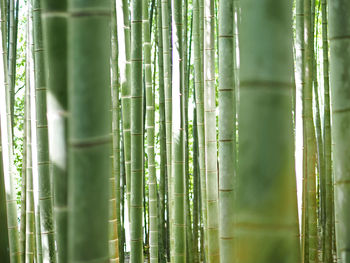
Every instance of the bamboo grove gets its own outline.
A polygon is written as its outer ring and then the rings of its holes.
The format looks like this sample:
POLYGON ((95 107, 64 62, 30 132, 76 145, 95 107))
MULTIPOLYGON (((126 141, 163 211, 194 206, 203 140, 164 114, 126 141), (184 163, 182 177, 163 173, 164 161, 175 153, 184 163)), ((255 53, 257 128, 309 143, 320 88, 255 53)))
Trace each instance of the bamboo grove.
POLYGON ((346 0, 181 0, 0 0, 0 120, 0 263, 104 263, 109 262, 192 263, 272 263, 350 263, 350 22, 350 2, 346 0))

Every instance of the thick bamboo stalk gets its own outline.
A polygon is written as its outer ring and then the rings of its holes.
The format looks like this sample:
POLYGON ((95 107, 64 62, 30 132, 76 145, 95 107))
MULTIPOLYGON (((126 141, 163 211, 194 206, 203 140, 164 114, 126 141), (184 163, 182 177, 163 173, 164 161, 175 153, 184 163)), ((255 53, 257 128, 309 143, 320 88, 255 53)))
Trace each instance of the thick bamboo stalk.
POLYGON ((10 96, 8 82, 9 81, 8 74, 7 60, 6 43, 6 24, 5 26, 6 16, 4 2, 1 2, 1 26, 0 53, 2 54, 2 58, 0 62, 0 81, 2 90, 1 91, 1 103, 5 104, 4 112, 1 112, 2 124, 7 126, 2 126, 2 136, 4 136, 2 149, 4 158, 4 178, 6 197, 7 219, 9 242, 9 246, 10 262, 20 262, 20 253, 17 218, 17 212, 16 195, 14 178, 15 172, 13 152, 12 133, 11 111, 10 102, 10 96))
POLYGON ((294 148, 292 124, 292 91, 294 87, 293 79, 292 34, 291 20, 292 10, 292 3, 287 0, 277 1, 265 0, 261 1, 247 0, 241 2, 242 16, 240 27, 240 100, 238 111, 239 146, 237 177, 235 182, 236 190, 234 206, 235 212, 235 260, 240 263, 295 262, 300 262, 298 233, 296 189, 294 173, 294 148))
POLYGON ((233 0, 222 0, 219 6, 219 97, 219 170, 220 180, 219 178, 220 231, 220 244, 221 254, 220 258, 221 262, 227 262, 234 258, 234 242, 233 231, 234 223, 233 219, 234 213, 234 209, 233 205, 234 199, 234 184, 236 157, 235 147, 236 145, 236 115, 234 61, 234 5, 233 0))
POLYGON ((305 133, 306 137, 305 140, 307 151, 306 157, 307 187, 307 204, 308 216, 307 214, 308 222, 307 224, 308 228, 308 240, 309 262, 315 262, 317 257, 317 226, 316 203, 316 175, 315 171, 316 163, 316 146, 315 129, 313 119, 313 113, 312 102, 313 94, 312 83, 313 79, 312 75, 314 54, 313 49, 313 36, 311 10, 312 12, 311 0, 304 0, 304 30, 305 52, 304 62, 305 70, 305 81, 303 102, 305 123, 305 133))
POLYGON ((216 111, 215 88, 215 40, 214 29, 215 25, 214 14, 214 0, 205 0, 204 3, 204 108, 205 148, 205 162, 207 204, 207 221, 208 243, 208 262, 210 263, 219 262, 220 258, 219 233, 219 221, 218 198, 218 185, 217 162, 216 128, 216 111))
POLYGON ((38 174, 39 180, 39 191, 40 221, 40 228, 44 262, 56 262, 56 255, 52 207, 53 203, 53 199, 51 185, 51 180, 49 170, 49 158, 47 112, 47 91, 45 75, 43 43, 40 0, 33 0, 33 29, 34 51, 35 97, 36 95, 36 125, 37 147, 38 174))
POLYGON ((45 64, 48 70, 46 75, 47 91, 47 104, 49 145, 50 165, 50 172, 53 184, 54 199, 53 206, 56 232, 57 252, 57 261, 60 263, 67 262, 67 165, 67 50, 67 17, 61 14, 67 10, 67 1, 64 0, 59 2, 52 0, 42 0, 42 11, 43 37, 45 52, 45 64))
POLYGON ((203 17, 201 4, 203 0, 194 0, 193 5, 193 30, 194 52, 194 60, 195 82, 195 88, 197 116, 198 141, 199 161, 199 169, 201 196, 201 216, 203 224, 205 237, 203 241, 206 248, 207 248, 207 242, 206 238, 207 228, 207 211, 206 186, 205 163, 205 142, 204 119, 204 105, 203 66, 203 57, 202 24, 203 17))
POLYGON ((111 128, 110 107, 111 97, 110 66, 111 34, 110 26, 111 10, 111 2, 107 0, 95 0, 84 2, 77 0, 69 0, 68 5, 69 16, 68 21, 68 77, 69 117, 68 121, 69 133, 69 181, 68 198, 69 202, 68 223, 68 262, 105 262, 109 261, 108 240, 108 223, 109 177, 111 173, 111 128))
POLYGON ((348 210, 350 198, 349 184, 350 174, 350 168, 349 157, 350 159, 349 134, 348 129, 350 122, 350 100, 348 95, 350 90, 350 69, 349 65, 350 57, 350 2, 342 0, 329 1, 329 29, 330 51, 330 81, 332 105, 332 127, 334 174, 334 191, 335 195, 334 199, 335 211, 337 251, 339 257, 338 262, 350 262, 350 228, 348 222, 350 221, 348 210))
POLYGON ((143 242, 142 221, 142 212, 143 208, 142 203, 144 187, 143 186, 143 102, 142 79, 142 1, 136 0, 132 0, 131 5, 131 87, 131 182, 130 223, 130 243, 131 247, 130 258, 130 263, 139 263, 143 262, 143 250, 142 246, 143 242))
POLYGON ((172 181, 171 156, 172 150, 172 91, 171 66, 170 31, 169 25, 171 25, 169 7, 170 2, 167 0, 161 0, 162 20, 163 51, 164 75, 164 86, 165 108, 166 142, 166 165, 168 188, 168 193, 167 208, 169 212, 168 215, 169 234, 170 244, 169 251, 173 250, 173 244, 172 225, 172 208, 172 191, 171 193, 172 181))
POLYGON ((173 201, 173 219, 172 232, 174 240, 172 249, 173 253, 173 262, 177 263, 186 262, 186 224, 185 209, 186 205, 185 200, 185 170, 184 161, 185 157, 184 152, 185 148, 184 141, 184 92, 182 82, 183 75, 182 58, 182 5, 181 1, 172 0, 172 40, 173 54, 172 77, 172 129, 172 134, 171 138, 172 142, 172 155, 171 190, 171 194, 173 201))

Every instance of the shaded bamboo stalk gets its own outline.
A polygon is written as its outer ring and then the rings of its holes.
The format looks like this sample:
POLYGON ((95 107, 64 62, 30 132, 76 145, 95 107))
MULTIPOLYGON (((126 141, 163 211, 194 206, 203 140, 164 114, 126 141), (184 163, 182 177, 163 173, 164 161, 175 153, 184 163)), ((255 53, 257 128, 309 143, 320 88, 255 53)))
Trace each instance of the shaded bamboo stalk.
POLYGON ((157 35, 158 59, 158 67, 159 81, 158 85, 159 89, 159 127, 160 161, 160 168, 159 191, 159 230, 159 238, 158 242, 159 250, 159 261, 162 263, 166 262, 166 252, 167 248, 166 243, 166 226, 165 216, 166 208, 166 179, 167 175, 166 164, 166 138, 165 111, 165 107, 164 84, 164 73, 163 50, 163 40, 162 19, 162 15, 161 0, 157 0, 157 35))
POLYGON ((171 145, 172 155, 171 159, 172 163, 171 180, 171 202, 173 202, 170 207, 174 209, 170 211, 173 221, 171 231, 172 229, 171 236, 173 233, 173 247, 171 247, 173 262, 186 262, 186 223, 185 210, 186 206, 185 197, 185 153, 184 110, 184 91, 182 83, 183 72, 182 31, 182 2, 174 0, 172 2, 172 45, 173 49, 172 80, 172 122, 171 145))
POLYGON ((117 37, 118 39, 116 12, 116 2, 112 1, 111 28, 111 103, 112 129, 112 163, 113 172, 111 174, 109 180, 110 194, 109 205, 109 248, 110 262, 120 262, 120 248, 119 250, 121 232, 120 217, 120 150, 119 143, 120 145, 119 120, 119 83, 118 60, 118 44, 117 37))
POLYGON ((235 27, 234 14, 234 5, 233 0, 224 0, 220 3, 219 18, 219 108, 220 113, 219 118, 219 184, 220 228, 220 244, 221 254, 220 258, 221 262, 227 262, 234 258, 234 239, 233 234, 234 222, 233 218, 234 212, 233 201, 234 203, 234 184, 236 157, 235 147, 236 145, 236 113, 234 64, 234 31, 235 27))
MULTIPOLYGON (((338 262, 348 262, 350 255, 350 238, 349 215, 348 210, 350 198, 350 193, 348 185, 350 172, 349 160, 350 156, 349 147, 349 134, 348 129, 350 122, 350 100, 348 96, 350 88, 350 69, 349 65, 350 57, 350 41, 349 37, 350 33, 350 2, 342 0, 329 1, 329 39, 330 52, 329 71, 332 105, 332 130, 334 173, 334 199, 335 219, 330 216, 330 220, 335 220, 337 254, 338 262)), ((331 204, 331 191, 329 188, 327 204, 331 204)), ((331 180, 330 179, 331 175, 327 174, 327 186, 330 187, 331 180)), ((327 139, 328 154, 330 145, 327 139)), ((328 223, 328 231, 330 231, 330 221, 328 223)), ((326 160, 330 161, 330 157, 327 155, 326 160)), ((329 172, 330 167, 328 165, 327 172, 329 172)), ((332 208, 328 205, 328 211, 332 208)), ((329 123, 327 118, 326 125, 329 123)), ((326 95, 325 102, 328 98, 326 95)), ((328 236, 332 235, 329 232, 328 236)))
POLYGON ((67 18, 61 14, 67 10, 67 0, 62 0, 59 3, 53 0, 41 0, 42 7, 43 41, 46 52, 44 53, 47 70, 46 78, 47 88, 47 113, 50 166, 50 174, 53 184, 53 214, 56 231, 55 235, 57 246, 57 261, 60 263, 67 262, 67 191, 68 186, 67 181, 67 88, 67 18))
POLYGON ((19 237, 17 219, 17 212, 16 195, 14 178, 15 172, 13 152, 13 145, 12 141, 13 139, 11 115, 11 98, 8 85, 9 81, 7 64, 6 33, 7 33, 5 21, 6 22, 5 4, 3 0, 1 3, 1 26, 0 53, 2 54, 2 58, 0 62, 0 68, 3 72, 0 72, 0 80, 2 89, 1 94, 2 101, 0 102, 5 104, 5 112, 1 112, 2 123, 7 125, 4 128, 2 125, 2 136, 4 136, 2 150, 5 159, 7 164, 4 168, 4 180, 6 196, 7 222, 7 229, 8 233, 10 261, 13 262, 20 262, 20 252, 19 237))
POLYGON ((68 40, 67 45, 69 81, 68 83, 69 111, 68 125, 69 129, 68 135, 69 141, 68 151, 69 169, 68 183, 69 187, 68 194, 69 205, 68 222, 68 262, 91 262, 108 261, 109 257, 108 241, 109 193, 109 178, 112 172, 110 156, 111 152, 111 118, 110 114, 111 90, 110 70, 111 30, 110 26, 111 18, 111 0, 95 0, 84 2, 77 0, 69 0, 68 5, 68 40), (84 70, 93 66, 93 70, 84 70), (99 10, 97 16, 95 10, 99 10), (82 113, 86 117, 82 119, 82 113))
POLYGON ((143 160, 144 156, 143 151, 143 106, 142 73, 142 1, 136 0, 132 0, 131 3, 131 82, 131 163, 131 185, 130 208, 130 245, 131 249, 130 254, 130 263, 139 263, 143 262, 143 235, 142 218, 143 202, 142 204, 144 190, 143 183, 144 179, 143 172, 143 160))

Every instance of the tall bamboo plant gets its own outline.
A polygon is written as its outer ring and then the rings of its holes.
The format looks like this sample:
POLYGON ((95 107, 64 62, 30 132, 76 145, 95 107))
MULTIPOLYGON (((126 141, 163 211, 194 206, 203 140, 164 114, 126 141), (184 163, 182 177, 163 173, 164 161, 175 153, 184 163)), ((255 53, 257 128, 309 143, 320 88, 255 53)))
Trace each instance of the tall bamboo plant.
POLYGON ((328 41, 328 28, 327 5, 327 0, 321 0, 322 7, 322 34, 323 60, 324 92, 324 121, 323 128, 324 136, 323 134, 324 146, 325 174, 325 179, 326 183, 325 186, 326 190, 325 211, 325 244, 323 256, 324 262, 328 263, 332 261, 333 257, 332 251, 333 237, 333 207, 333 189, 332 166, 332 158, 331 154, 332 150, 331 134, 330 111, 329 77, 329 63, 328 58, 329 54, 328 41))
POLYGON ((293 67, 292 52, 292 34, 291 27, 292 3, 286 0, 275 2, 268 0, 258 1, 249 0, 241 2, 242 16, 240 27, 240 101, 238 109, 239 148, 238 157, 239 166, 237 171, 235 200, 234 204, 235 214, 235 260, 243 263, 262 262, 300 262, 299 255, 298 225, 296 221, 297 215, 297 209, 294 172, 292 128, 292 95, 291 91, 294 87, 292 80, 293 67))
POLYGON ((205 116, 204 120, 205 134, 205 161, 206 165, 205 169, 206 177, 207 211, 208 251, 208 262, 210 263, 219 262, 220 258, 219 236, 218 195, 217 155, 216 134, 216 117, 215 72, 215 41, 214 28, 215 24, 214 15, 214 0, 205 0, 204 3, 204 71, 204 104, 205 116))
POLYGON ((186 262, 186 224, 185 209, 186 205, 185 200, 185 170, 184 161, 185 157, 184 132, 184 92, 182 82, 182 62, 183 64, 182 55, 182 5, 181 1, 172 0, 172 37, 173 55, 172 78, 172 110, 173 114, 172 123, 172 134, 171 138, 172 142, 172 152, 171 193, 174 204, 173 209, 173 225, 172 227, 174 239, 173 248, 171 248, 173 252, 173 262, 186 262))
POLYGON ((350 116, 349 112, 350 104, 350 100, 348 96, 350 88, 350 69, 349 65, 350 57, 350 40, 348 36, 350 35, 350 2, 342 0, 336 0, 334 1, 329 1, 329 29, 330 51, 330 84, 332 96, 332 136, 333 142, 334 178, 334 185, 335 197, 334 197, 336 229, 337 251, 340 262, 349 262, 350 234, 350 229, 347 223, 350 219, 347 210, 349 204, 350 196, 348 185, 350 175, 349 156, 350 158, 348 129, 350 122, 350 116))
POLYGON ((93 262, 108 261, 109 256, 108 243, 108 223, 109 178, 111 171, 110 155, 111 151, 110 84, 110 61, 111 39, 110 30, 111 4, 109 0, 97 0, 86 2, 75 0, 68 0, 68 40, 67 45, 68 53, 68 103, 69 113, 68 125, 69 151, 68 214, 68 262, 93 262))
POLYGON ((220 177, 219 181, 220 227, 220 236, 221 262, 228 262, 234 257, 233 250, 234 246, 233 229, 234 224, 233 220, 234 210, 233 204, 234 200, 234 181, 236 157, 235 151, 236 141, 236 114, 235 91, 234 64, 234 8, 232 0, 224 0, 220 2, 219 19, 219 109, 220 113, 219 118, 219 161, 220 177))
POLYGON ((158 83, 159 91, 159 131, 160 163, 159 195, 159 228, 158 227, 159 234, 159 238, 158 242, 159 246, 159 259, 161 263, 165 262, 166 250, 167 249, 166 244, 166 227, 165 229, 166 221, 165 215, 166 209, 165 210, 166 200, 166 178, 167 174, 166 165, 166 141, 165 108, 164 81, 164 69, 163 46, 163 41, 162 18, 162 12, 161 1, 159 0, 157 2, 157 35, 158 57, 158 63, 159 85, 158 83))
POLYGON ((133 263, 139 263, 143 262, 143 245, 142 218, 142 212, 143 208, 142 204, 143 192, 144 191, 143 186, 143 102, 142 79, 142 6, 142 1, 132 0, 131 5, 131 186, 130 209, 130 240, 131 246, 130 261, 133 263))
MULTIPOLYGON (((202 11, 201 4, 202 0, 194 0, 193 5, 193 33, 194 55, 195 92, 195 96, 197 115, 198 144, 199 158, 199 172, 200 176, 201 198, 201 215, 205 232, 206 232, 207 222, 207 201, 206 194, 205 155, 205 142, 204 119, 204 101, 203 72, 203 57, 202 55, 203 51, 202 47, 203 43, 202 38, 202 27, 201 29, 203 15, 201 15, 202 11)), ((207 241, 204 241, 205 245, 207 244, 207 241)))
POLYGON ((34 51, 35 97, 36 95, 36 125, 37 147, 39 190, 40 221, 41 223, 40 228, 43 253, 43 260, 49 262, 56 262, 55 244, 52 207, 53 201, 51 186, 51 181, 49 171, 49 156, 48 137, 47 112, 47 99, 46 97, 47 91, 45 75, 42 28, 40 4, 40 0, 33 0, 33 29, 34 51))
POLYGON ((7 61, 6 42, 5 7, 5 3, 1 1, 1 30, 2 32, 0 42, 0 53, 2 54, 2 58, 0 62, 0 68, 3 72, 0 72, 0 79, 2 89, 1 94, 2 102, 5 106, 5 111, 1 112, 2 124, 6 124, 6 127, 2 126, 2 133, 6 134, 2 149, 4 158, 7 162, 6 167, 4 164, 4 178, 6 197, 7 221, 7 228, 9 240, 9 246, 10 262, 20 262, 20 253, 17 218, 17 208, 14 175, 14 165, 12 137, 11 106, 10 108, 10 96, 8 86, 8 72, 7 61))
POLYGON ((110 262, 119 262, 120 256, 120 248, 119 250, 120 242, 120 233, 121 229, 120 224, 120 150, 119 143, 120 145, 119 136, 120 138, 119 129, 119 86, 118 63, 117 19, 116 18, 116 4, 113 0, 112 4, 111 25, 111 97, 112 129, 112 146, 113 144, 111 160, 112 158, 112 167, 113 171, 110 175, 109 182, 110 192, 109 205, 109 246, 110 262))
MULTIPOLYGON (((34 200, 33 189, 34 180, 33 182, 32 155, 32 146, 31 123, 31 105, 30 90, 32 87, 30 81, 30 75, 28 72, 26 75, 26 99, 26 106, 25 110, 27 127, 28 127, 26 132, 27 144, 23 147, 27 147, 26 156, 26 217, 26 225, 25 259, 25 263, 33 262, 35 257, 35 221, 34 200)), ((31 67, 27 60, 27 68, 31 67)))
POLYGON ((144 68, 146 92, 146 118, 147 140, 148 171, 149 180, 148 184, 149 196, 149 226, 150 262, 153 263, 158 263, 158 215, 157 211, 158 207, 157 194, 157 185, 155 161, 155 150, 154 152, 155 142, 154 138, 155 136, 155 115, 154 96, 152 79, 151 48, 150 23, 150 19, 148 10, 149 2, 148 0, 143 0, 142 12, 143 28, 143 40, 144 62, 144 68))
POLYGON ((48 70, 46 75, 47 91, 47 105, 50 165, 50 171, 53 182, 54 202, 53 206, 56 231, 57 253, 57 259, 59 263, 67 262, 67 50, 67 18, 61 14, 67 10, 67 1, 62 1, 58 2, 50 0, 41 0, 42 11, 43 37, 45 51, 45 64, 48 70))

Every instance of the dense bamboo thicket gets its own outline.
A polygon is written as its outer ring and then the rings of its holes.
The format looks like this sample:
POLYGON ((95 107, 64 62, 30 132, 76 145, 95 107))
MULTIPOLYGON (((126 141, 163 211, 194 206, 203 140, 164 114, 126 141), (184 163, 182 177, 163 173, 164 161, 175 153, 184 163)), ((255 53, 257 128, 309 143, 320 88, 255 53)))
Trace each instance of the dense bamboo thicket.
POLYGON ((231 263, 314 263, 350 263, 349 189, 350 127, 350 3, 345 0, 259 0, 59 0, 0 0, 0 121, 0 263, 104 263, 108 262, 155 263, 231 263))

